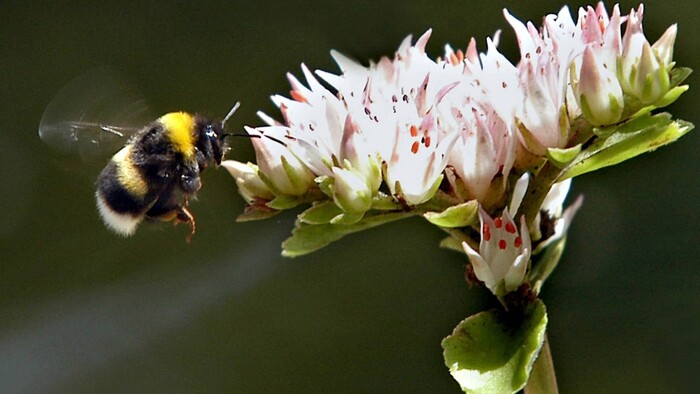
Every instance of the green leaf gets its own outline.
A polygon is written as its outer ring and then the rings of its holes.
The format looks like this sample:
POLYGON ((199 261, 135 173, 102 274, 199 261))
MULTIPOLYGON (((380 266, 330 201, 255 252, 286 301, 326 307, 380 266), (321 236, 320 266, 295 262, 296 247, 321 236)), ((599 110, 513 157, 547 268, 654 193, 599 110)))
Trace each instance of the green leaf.
POLYGON ((499 310, 491 310, 473 315, 459 323, 451 335, 442 340, 443 353, 446 365, 465 393, 513 393, 523 388, 526 383, 533 364, 544 342, 547 319, 545 305, 537 299, 523 319, 514 319, 509 315, 499 310))
POLYGON ((288 257, 293 257, 300 256, 315 251, 324 247, 335 241, 340 239, 346 235, 378 226, 387 223, 415 215, 416 211, 400 212, 379 213, 375 211, 371 211, 366 213, 363 219, 354 224, 326 224, 310 225, 297 220, 295 228, 292 232, 292 236, 282 243, 283 250, 282 255, 288 257))
POLYGON ((614 133, 607 138, 599 138, 581 152, 572 163, 567 166, 556 181, 560 181, 622 162, 646 152, 652 151, 663 145, 673 142, 694 128, 691 123, 680 120, 672 121, 668 113, 653 115, 646 114, 621 124, 614 133))
POLYGON ((547 158, 558 168, 563 168, 575 159, 577 155, 581 152, 581 143, 575 146, 570 148, 547 148, 547 158))
POLYGON ((328 223, 335 217, 343 213, 344 212, 331 201, 325 201, 327 202, 317 203, 303 212, 298 216, 298 220, 306 224, 311 224, 315 225, 328 223))
POLYGON ((451 228, 464 227, 472 225, 478 222, 478 210, 479 204, 475 199, 461 204, 450 207, 441 212, 424 212, 423 217, 433 224, 442 227, 451 228))

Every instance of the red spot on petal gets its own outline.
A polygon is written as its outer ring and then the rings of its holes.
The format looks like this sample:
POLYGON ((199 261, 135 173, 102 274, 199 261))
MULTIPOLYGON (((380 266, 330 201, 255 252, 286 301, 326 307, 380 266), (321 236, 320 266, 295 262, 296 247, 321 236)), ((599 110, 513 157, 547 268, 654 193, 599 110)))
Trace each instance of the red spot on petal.
POLYGON ((410 133, 412 137, 417 137, 418 135, 418 131, 417 127, 413 125, 413 126, 410 127, 410 133))
POLYGON ((499 249, 504 250, 506 249, 507 244, 505 240, 501 239, 500 241, 499 239, 498 245, 499 249))
POLYGON ((500 229, 501 228, 503 223, 502 224, 502 219, 499 217, 497 217, 494 221, 495 227, 500 229))
POLYGON ((485 241, 490 241, 491 237, 491 233, 490 228, 488 224, 484 224, 483 226, 482 233, 485 241))
POLYGON ((290 93, 291 97, 295 100, 299 102, 306 103, 308 103, 307 99, 304 97, 302 93, 296 90, 291 90, 290 93))
POLYGON ((417 153, 419 148, 419 144, 418 141, 416 141, 412 144, 411 148, 411 152, 415 154, 417 153))
POLYGON ((512 222, 508 222, 507 224, 506 222, 505 230, 509 233, 514 234, 516 233, 516 229, 513 223, 512 222))
POLYGON ((522 238, 518 236, 518 237, 515 238, 514 244, 516 248, 519 248, 522 244, 522 238))

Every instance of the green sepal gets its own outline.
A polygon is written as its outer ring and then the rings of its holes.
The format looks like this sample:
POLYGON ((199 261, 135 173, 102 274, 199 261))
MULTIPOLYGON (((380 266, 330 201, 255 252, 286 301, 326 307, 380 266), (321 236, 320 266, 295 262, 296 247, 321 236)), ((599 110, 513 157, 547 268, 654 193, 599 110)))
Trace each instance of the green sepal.
POLYGON ((453 237, 449 236, 442 239, 439 244, 439 247, 446 249, 455 251, 460 253, 465 254, 463 247, 461 242, 453 237))
POLYGON ((546 155, 550 162, 558 168, 563 168, 573 161, 580 152, 582 148, 581 143, 575 146, 570 148, 548 148, 546 155))
POLYGON ((259 209, 249 206, 243 213, 236 217, 236 222, 244 222, 260 220, 267 219, 276 215, 282 211, 270 209, 259 209))
POLYGON ((665 113, 651 115, 647 113, 622 124, 618 126, 616 131, 606 139, 599 138, 581 152, 572 163, 570 163, 556 181, 560 181, 602 168, 616 164, 675 141, 695 127, 690 123, 681 120, 671 121, 671 114, 665 113))
POLYGON ((693 71, 691 68, 685 67, 674 67, 670 72, 670 86, 673 87, 679 86, 682 83, 690 76, 693 71))
POLYGON ((451 335, 442 340, 442 344, 445 363, 453 377, 458 382, 465 393, 514 393, 523 388, 527 382, 528 376, 544 342, 547 322, 546 308, 540 300, 536 300, 528 309, 526 315, 517 319, 500 310, 492 310, 475 314, 460 322, 451 335))
POLYGON ((327 224, 311 225, 303 223, 299 220, 296 221, 295 228, 292 232, 292 236, 282 243, 282 255, 288 257, 294 257, 303 255, 320 249, 342 238, 346 235, 378 226, 387 223, 412 216, 416 214, 414 211, 381 213, 374 211, 370 211, 358 222, 350 225, 344 224, 327 224))
POLYGON ((532 257, 532 267, 529 274, 529 280, 532 285, 533 291, 538 295, 543 284, 556 267, 564 251, 566 243, 566 235, 564 237, 549 245, 541 253, 541 255, 532 257))
POLYGON ((276 210, 284 210, 288 209, 293 208, 302 203, 304 201, 300 197, 288 195, 280 195, 277 196, 266 204, 269 207, 276 210))
POLYGON ((476 199, 467 202, 452 206, 440 212, 434 212, 432 211, 423 213, 423 217, 431 223, 440 227, 453 228, 470 226, 478 222, 478 210, 479 204, 476 199))
POLYGON ((326 201, 324 202, 316 203, 299 215, 297 219, 303 223, 314 225, 331 223, 330 222, 333 218, 343 213, 343 211, 331 201, 326 201))
POLYGON ((683 93, 689 89, 689 85, 683 85, 674 87, 667 92, 661 99, 654 103, 654 106, 658 108, 665 107, 671 104, 677 100, 683 93))
POLYGON ((403 207, 398 203, 390 196, 382 192, 378 192, 377 195, 373 196, 372 201, 371 209, 380 210, 399 210, 403 207))
POLYGON ((327 196, 332 198, 333 196, 332 186, 334 182, 333 178, 329 176, 318 176, 314 180, 323 194, 327 196))

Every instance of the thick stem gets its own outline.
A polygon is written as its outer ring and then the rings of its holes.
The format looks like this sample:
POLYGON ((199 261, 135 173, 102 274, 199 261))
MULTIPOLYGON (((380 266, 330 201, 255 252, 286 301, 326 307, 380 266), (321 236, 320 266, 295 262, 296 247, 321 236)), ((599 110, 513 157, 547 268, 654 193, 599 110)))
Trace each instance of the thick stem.
POLYGON ((530 182, 527 191, 520 209, 520 214, 525 215, 527 221, 528 227, 531 226, 535 218, 542 206, 542 204, 549 191, 561 173, 561 170, 548 161, 534 178, 530 182))
POLYGON ((545 340, 539 355, 532 368, 527 384, 524 389, 525 394, 557 394, 558 390, 555 372, 549 344, 548 340, 545 333, 545 340))

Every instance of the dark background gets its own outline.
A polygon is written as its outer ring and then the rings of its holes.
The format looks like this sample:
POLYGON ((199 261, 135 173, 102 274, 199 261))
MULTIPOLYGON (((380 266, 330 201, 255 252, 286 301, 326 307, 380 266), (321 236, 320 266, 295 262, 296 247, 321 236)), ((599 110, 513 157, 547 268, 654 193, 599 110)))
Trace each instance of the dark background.
MULTIPOLYGON (((0 392, 460 392, 443 363, 440 342, 461 319, 486 307, 492 298, 482 289, 468 289, 462 277, 466 257, 436 248, 442 233, 418 217, 354 235, 316 253, 297 259, 280 258, 280 243, 293 229, 293 211, 263 222, 234 223, 244 204, 226 171, 206 171, 204 187, 193 207, 199 226, 191 245, 184 242, 187 229, 166 224, 142 226, 134 237, 123 240, 104 229, 94 207, 93 181, 105 161, 87 162, 54 152, 39 140, 36 130, 44 109, 59 89, 76 76, 97 66, 111 66, 139 87, 159 114, 179 109, 221 117, 238 99, 244 105, 230 123, 232 130, 263 123, 254 115, 258 109, 279 118, 268 95, 289 92, 285 72, 301 76, 300 63, 337 73, 328 51, 333 48, 363 61, 393 54, 404 36, 435 29, 427 49, 432 58, 442 54, 445 42, 464 49, 472 35, 485 51, 485 36, 504 28, 501 49, 512 60, 519 58, 515 39, 500 10, 507 6, 518 18, 539 22, 544 14, 558 11, 562 2, 443 1, 269 2, 140 3, 76 1, 58 3, 5 1, 0 5, 0 204, 0 392)), ((567 253, 541 295, 549 309, 549 335, 562 393, 693 393, 699 379, 700 285, 698 202, 700 196, 698 135, 696 131, 675 144, 627 163, 575 179, 572 194, 585 194, 586 201, 573 224, 567 253)), ((644 29, 652 42, 673 22, 680 23, 675 58, 680 65, 698 68, 700 22, 694 1, 648 1, 644 29)), ((697 123, 697 74, 688 81, 694 88, 670 109, 675 116, 697 123)), ((242 161, 254 159, 249 142, 236 139, 232 156, 242 161)), ((624 1, 623 11, 638 4, 624 1)))

